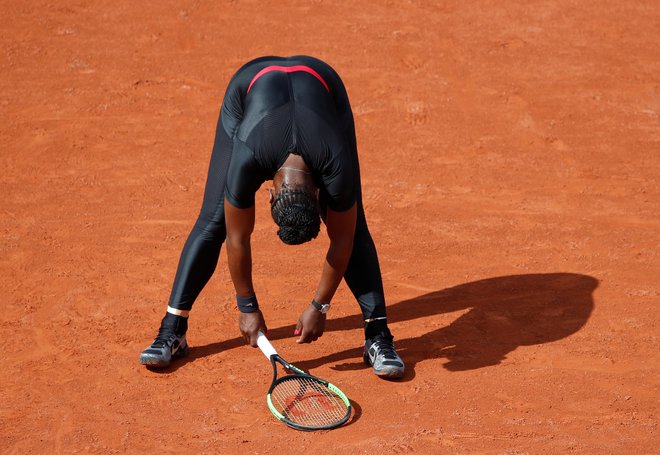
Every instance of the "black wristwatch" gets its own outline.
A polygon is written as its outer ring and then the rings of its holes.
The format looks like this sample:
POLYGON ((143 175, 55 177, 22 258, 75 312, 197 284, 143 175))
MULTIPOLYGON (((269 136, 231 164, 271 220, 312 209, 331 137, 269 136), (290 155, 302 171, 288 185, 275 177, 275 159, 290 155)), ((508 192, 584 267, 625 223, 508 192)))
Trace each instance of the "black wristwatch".
POLYGON ((323 314, 325 314, 329 311, 330 307, 330 304, 321 304, 317 302, 314 300, 312 300, 311 305, 317 310, 323 314))

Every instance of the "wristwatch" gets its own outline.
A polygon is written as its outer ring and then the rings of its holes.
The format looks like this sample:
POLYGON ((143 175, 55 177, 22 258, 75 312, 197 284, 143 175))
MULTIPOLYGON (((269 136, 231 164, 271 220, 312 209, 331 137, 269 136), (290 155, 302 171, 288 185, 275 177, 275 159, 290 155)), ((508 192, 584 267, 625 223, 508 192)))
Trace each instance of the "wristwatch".
POLYGON ((329 310, 331 305, 329 304, 321 304, 317 302, 313 299, 311 305, 317 310, 323 314, 326 314, 329 310))

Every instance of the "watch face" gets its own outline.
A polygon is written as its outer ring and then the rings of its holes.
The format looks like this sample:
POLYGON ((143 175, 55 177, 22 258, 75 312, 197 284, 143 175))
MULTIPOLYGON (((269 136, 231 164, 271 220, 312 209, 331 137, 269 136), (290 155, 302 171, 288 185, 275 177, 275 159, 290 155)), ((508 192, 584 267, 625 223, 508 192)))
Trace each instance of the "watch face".
POLYGON ((321 313, 326 313, 328 312, 330 308, 330 304, 322 304, 320 310, 321 313))

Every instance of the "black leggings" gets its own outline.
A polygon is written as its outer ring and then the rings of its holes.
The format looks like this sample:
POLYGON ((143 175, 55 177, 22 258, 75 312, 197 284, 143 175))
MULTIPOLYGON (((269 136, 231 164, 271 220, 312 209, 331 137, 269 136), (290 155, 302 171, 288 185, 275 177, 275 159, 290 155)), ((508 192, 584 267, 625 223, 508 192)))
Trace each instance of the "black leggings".
MULTIPOLYGON (((215 271, 222 244, 226 237, 226 231, 224 213, 224 195, 227 173, 232 152, 233 143, 218 120, 218 122, 201 211, 182 251, 169 302, 170 307, 181 310, 190 310, 195 300, 215 271)), ((356 150, 354 152, 354 171, 358 177, 357 206, 358 212, 353 251, 344 278, 351 291, 359 303, 364 319, 385 318, 386 312, 381 274, 376 249, 366 223, 359 180, 359 167, 356 150)), ((384 319, 370 326, 385 326, 384 319)))

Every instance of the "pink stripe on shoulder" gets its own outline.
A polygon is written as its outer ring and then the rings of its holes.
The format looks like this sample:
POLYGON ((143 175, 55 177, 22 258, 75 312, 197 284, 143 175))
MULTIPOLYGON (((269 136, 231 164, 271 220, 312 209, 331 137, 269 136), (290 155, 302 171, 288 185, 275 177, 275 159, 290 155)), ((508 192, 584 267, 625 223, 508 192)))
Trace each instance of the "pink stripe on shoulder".
POLYGON ((247 92, 248 93, 255 82, 262 76, 270 72, 275 71, 279 71, 287 73, 298 72, 306 72, 312 75, 318 79, 329 93, 329 88, 327 84, 324 80, 316 71, 311 68, 307 66, 301 65, 287 67, 283 66, 269 66, 264 68, 255 75, 248 87, 247 92))

